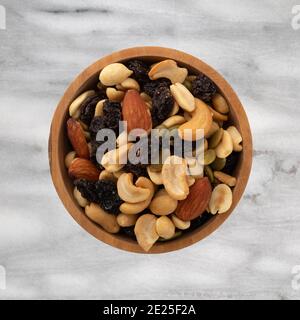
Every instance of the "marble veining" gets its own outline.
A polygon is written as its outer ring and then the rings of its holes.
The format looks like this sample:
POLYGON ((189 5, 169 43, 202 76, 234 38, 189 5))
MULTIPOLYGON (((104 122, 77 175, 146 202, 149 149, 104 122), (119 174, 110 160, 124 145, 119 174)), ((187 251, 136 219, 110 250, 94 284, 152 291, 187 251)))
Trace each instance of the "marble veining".
POLYGON ((300 264, 300 176, 299 172, 300 156, 299 102, 300 98, 300 31, 291 28, 292 8, 297 3, 291 0, 267 1, 179 1, 80 0, 68 1, 2 0, 0 4, 6 8, 6 30, 0 30, 0 189, 1 208, 0 219, 0 265, 6 269, 6 290, 0 289, 0 299, 33 298, 48 299, 60 298, 83 299, 167 298, 178 299, 300 299, 300 291, 292 286, 292 267, 300 264), (227 222, 208 238, 184 250, 157 256, 138 255, 120 251, 101 243, 82 230, 69 216, 57 196, 50 178, 47 153, 47 143, 51 118, 57 103, 70 81, 85 67, 102 56, 118 49, 139 45, 158 45, 180 49, 199 57, 221 72, 237 92, 247 112, 253 133, 254 147, 253 171, 243 199, 227 222))

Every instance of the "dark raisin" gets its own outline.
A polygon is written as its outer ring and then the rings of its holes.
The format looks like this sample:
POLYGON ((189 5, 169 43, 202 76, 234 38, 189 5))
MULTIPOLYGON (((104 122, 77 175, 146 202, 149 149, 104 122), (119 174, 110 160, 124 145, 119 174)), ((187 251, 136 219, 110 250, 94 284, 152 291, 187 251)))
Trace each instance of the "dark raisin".
POLYGON ((115 183, 113 181, 109 180, 99 180, 95 183, 96 185, 96 189, 98 197, 98 202, 101 207, 106 211, 110 213, 116 214, 119 213, 119 208, 123 201, 121 199, 118 194, 117 187, 115 183))
POLYGON ((132 77, 137 80, 140 84, 143 84, 149 81, 148 73, 149 71, 149 66, 144 62, 140 60, 135 59, 127 62, 127 64, 126 64, 129 69, 133 71, 133 73, 132 77))
POLYGON ((114 131, 118 136, 119 132, 119 121, 121 121, 121 106, 119 102, 112 102, 108 100, 104 102, 103 113, 103 117, 104 127, 110 129, 114 130, 114 131))
POLYGON ((81 195, 89 201, 99 204, 103 209, 109 213, 117 214, 119 211, 119 207, 122 203, 122 201, 118 194, 116 185, 113 181, 107 180, 99 180, 95 182, 85 180, 85 179, 74 180, 74 183, 78 190, 80 191, 81 195))
POLYGON ((74 184, 77 188, 83 197, 87 199, 87 200, 91 202, 98 203, 98 198, 96 189, 95 182, 86 180, 84 179, 78 179, 74 181, 74 184))
POLYGON ((120 111, 121 105, 119 102, 115 102, 107 100, 104 102, 103 109, 103 114, 106 115, 109 113, 113 112, 120 111))
POLYGON ((103 99, 103 96, 97 94, 90 96, 84 100, 80 107, 80 120, 84 123, 88 125, 90 125, 91 122, 94 116, 95 110, 95 108, 98 102, 103 99))
POLYGON ((103 117, 99 116, 97 116, 93 118, 89 127, 89 129, 92 139, 95 139, 98 131, 104 128, 105 128, 104 120, 103 117))
POLYGON ((160 86, 163 86, 168 87, 171 85, 171 81, 169 79, 163 78, 159 78, 161 79, 154 80, 150 80, 146 83, 145 83, 143 87, 143 91, 151 97, 153 97, 154 94, 156 89, 160 86))
POLYGON ((136 238, 134 231, 134 226, 130 226, 132 227, 123 227, 121 228, 121 232, 125 234, 127 236, 133 239, 137 239, 136 238))
POLYGON ((145 164, 140 163, 136 164, 133 164, 129 162, 123 168, 123 169, 125 172, 129 172, 133 173, 136 177, 145 176, 147 177, 148 176, 147 171, 147 165, 145 164))
POLYGON ((97 160, 97 159, 96 155, 98 147, 105 141, 99 141, 101 142, 94 140, 96 139, 91 139, 91 154, 90 158, 92 162, 96 165, 98 169, 103 170, 103 168, 101 164, 97 160))
POLYGON ((239 153, 237 152, 233 152, 226 158, 226 162, 224 168, 221 170, 225 173, 229 174, 229 175, 233 174, 234 170, 236 167, 239 157, 239 153))
POLYGON ((168 116, 172 110, 174 103, 174 99, 169 88, 163 85, 158 87, 157 87, 152 98, 152 107, 151 111, 153 126, 154 127, 156 126, 165 120, 168 116))
POLYGON ((189 229, 186 230, 188 231, 192 231, 205 224, 213 215, 207 212, 204 212, 202 215, 196 218, 191 221, 191 225, 189 229))
POLYGON ((206 76, 202 73, 200 73, 192 83, 192 92, 194 96, 206 102, 210 102, 212 98, 216 93, 217 92, 217 88, 213 81, 211 80, 206 76))

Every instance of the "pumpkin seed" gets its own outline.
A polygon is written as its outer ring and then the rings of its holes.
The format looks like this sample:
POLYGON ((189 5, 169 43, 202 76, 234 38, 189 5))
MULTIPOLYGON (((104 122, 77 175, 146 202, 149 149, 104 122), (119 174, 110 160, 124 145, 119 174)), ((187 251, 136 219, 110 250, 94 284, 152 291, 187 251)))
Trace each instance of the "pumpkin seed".
POLYGON ((192 89, 192 84, 189 80, 185 79, 187 80, 184 80, 183 84, 190 92, 192 89))
POLYGON ((209 149, 213 149, 217 147, 217 146, 220 142, 222 138, 224 130, 221 128, 219 128, 212 136, 209 140, 209 149))
POLYGON ((210 166, 206 165, 205 167, 204 165, 204 171, 206 176, 207 176, 211 183, 215 182, 214 181, 214 175, 212 170, 210 166))
POLYGON ((225 166, 226 162, 226 158, 220 158, 216 157, 216 158, 212 164, 211 165, 212 169, 218 171, 222 170, 225 166))

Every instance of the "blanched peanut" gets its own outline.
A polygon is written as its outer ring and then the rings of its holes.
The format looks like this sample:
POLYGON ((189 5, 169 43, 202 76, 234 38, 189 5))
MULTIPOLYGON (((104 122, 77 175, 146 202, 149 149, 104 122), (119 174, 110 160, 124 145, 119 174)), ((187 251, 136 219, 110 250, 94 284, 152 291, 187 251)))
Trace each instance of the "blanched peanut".
POLYGON ((134 79, 130 78, 128 78, 122 82, 121 85, 123 88, 128 89, 134 89, 138 91, 140 91, 140 86, 138 82, 134 79))
POLYGON ((220 171, 214 171, 214 177, 216 178, 221 182, 226 184, 231 187, 234 187, 236 184, 236 178, 225 173, 220 171))
POLYGON ((130 214, 119 213, 117 216, 117 220, 118 224, 122 227, 127 227, 135 225, 136 221, 137 221, 138 215, 134 215, 130 214))
POLYGON ((159 236, 165 239, 169 239, 173 237, 175 233, 175 226, 171 220, 166 216, 161 216, 163 217, 159 217, 156 222, 156 231, 159 236))
POLYGON ((103 210, 100 206, 94 203, 90 203, 92 204, 86 206, 85 208, 85 212, 88 217, 93 221, 100 225, 105 230, 110 233, 115 233, 119 232, 120 228, 117 222, 116 216, 111 214, 109 214, 103 210))
POLYGON ((121 63, 113 63, 104 67, 102 71, 100 72, 99 79, 103 85, 108 86, 113 86, 121 83, 129 77, 133 72, 126 67, 126 66, 121 63))
POLYGON ((190 221, 184 221, 180 219, 175 215, 173 214, 171 217, 173 224, 174 222, 175 227, 181 230, 185 230, 189 228, 191 223, 190 221))
POLYGON ((174 199, 169 195, 165 189, 160 189, 155 195, 151 202, 149 207, 150 211, 157 215, 167 215, 173 212, 174 212, 177 207, 178 201, 174 199))
POLYGON ((229 156, 232 153, 233 149, 233 144, 232 139, 230 135, 227 131, 228 130, 224 130, 222 138, 220 142, 216 148, 215 147, 216 156, 219 158, 225 158, 229 156))
POLYGON ((214 95, 212 99, 212 102, 215 109, 216 110, 219 112, 224 114, 229 112, 229 107, 224 97, 218 93, 214 95))

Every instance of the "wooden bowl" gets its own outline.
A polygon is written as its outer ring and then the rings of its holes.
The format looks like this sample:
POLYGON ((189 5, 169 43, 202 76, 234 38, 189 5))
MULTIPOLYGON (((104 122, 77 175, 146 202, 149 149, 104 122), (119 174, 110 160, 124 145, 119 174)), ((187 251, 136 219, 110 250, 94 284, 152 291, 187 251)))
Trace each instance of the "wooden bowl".
POLYGON ((58 105, 54 114, 51 126, 49 140, 49 158, 51 174, 55 187, 60 198, 66 208, 74 219, 87 231, 98 239, 114 247, 125 250, 138 253, 145 253, 134 240, 120 234, 112 234, 108 233, 88 218, 81 207, 77 203, 73 197, 73 185, 64 163, 64 157, 71 148, 66 133, 66 121, 68 117, 68 108, 72 101, 81 93, 97 83, 100 70, 105 66, 111 63, 124 61, 134 58, 139 58, 151 61, 157 61, 165 59, 174 59, 179 65, 187 68, 192 72, 202 72, 212 79, 229 104, 230 108, 230 117, 231 121, 239 130, 243 138, 243 150, 240 155, 239 162, 235 170, 235 175, 237 178, 237 183, 233 190, 233 202, 230 210, 223 214, 215 215, 203 225, 193 231, 185 233, 182 236, 170 241, 156 243, 148 253, 162 253, 184 248, 206 237, 221 225, 233 211, 243 194, 250 173, 252 160, 252 141, 250 128, 246 114, 237 96, 231 87, 221 75, 208 65, 197 58, 183 52, 173 49, 158 47, 135 47, 115 52, 95 62, 76 77, 72 82, 64 94, 58 105))

